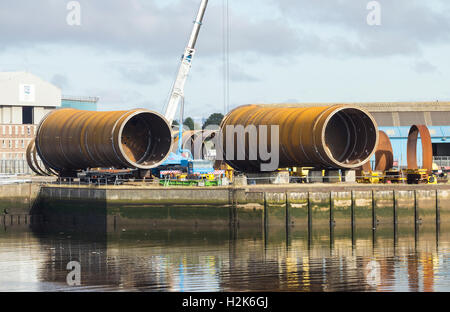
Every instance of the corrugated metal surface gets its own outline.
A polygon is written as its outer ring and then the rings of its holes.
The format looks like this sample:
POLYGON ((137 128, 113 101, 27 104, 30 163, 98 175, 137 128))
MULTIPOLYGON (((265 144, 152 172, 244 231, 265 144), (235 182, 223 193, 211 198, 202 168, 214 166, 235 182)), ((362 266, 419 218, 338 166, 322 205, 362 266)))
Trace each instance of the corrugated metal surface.
POLYGON ((441 112, 430 112, 431 117, 433 125, 434 126, 449 126, 450 124, 450 112, 445 112, 439 111, 441 112))
MULTIPOLYGON (((410 127, 388 127, 380 126, 379 129, 385 132, 391 138, 396 138, 407 139, 409 133, 410 127)), ((450 126, 431 126, 427 128, 429 128, 430 134, 433 140, 435 140, 442 141, 443 137, 450 141, 450 126)))
MULTIPOLYGON (((395 123, 395 120, 392 112, 373 112, 372 114, 380 127, 405 126, 410 126, 414 124, 424 124, 428 126, 431 126, 425 117, 426 112, 416 112, 412 111, 410 112, 398 112, 400 123, 399 125, 395 123)), ((450 126, 450 112, 429 112, 431 120, 432 126, 450 126)))
POLYGON ((450 126, 446 126, 448 127, 441 127, 443 134, 447 139, 448 141, 450 138, 450 126))
POLYGON ((60 173, 73 173, 81 169, 102 167, 150 169, 155 168, 167 158, 172 146, 172 141, 171 129, 163 115, 143 109, 139 109, 128 111, 96 112, 71 109, 61 109, 54 111, 45 117, 37 129, 36 140, 36 149, 41 160, 49 167, 60 173))
POLYGON ((377 113, 372 113, 372 114, 376 121, 379 126, 393 126, 394 124, 393 114, 390 112, 383 113, 379 112, 375 112, 377 113))
POLYGON ((257 152, 256 141, 250 142, 250 131, 255 139, 259 137, 259 146, 264 143, 269 147, 273 144, 279 144, 279 168, 305 166, 310 166, 318 168, 358 168, 368 160, 374 154, 378 141, 378 131, 377 126, 370 114, 359 108, 350 106, 300 107, 277 107, 265 105, 247 105, 236 108, 226 115, 221 125, 222 130, 223 154, 227 163, 235 169, 245 172, 255 172, 264 171, 262 164, 265 162, 257 152), (278 126, 279 134, 279 142, 272 142, 272 134, 267 132, 266 126, 278 126), (266 136, 262 135, 265 130, 266 136))
POLYGON ((426 124, 426 121, 425 116, 423 112, 400 112, 399 114, 400 122, 400 126, 411 126, 415 124, 426 124))

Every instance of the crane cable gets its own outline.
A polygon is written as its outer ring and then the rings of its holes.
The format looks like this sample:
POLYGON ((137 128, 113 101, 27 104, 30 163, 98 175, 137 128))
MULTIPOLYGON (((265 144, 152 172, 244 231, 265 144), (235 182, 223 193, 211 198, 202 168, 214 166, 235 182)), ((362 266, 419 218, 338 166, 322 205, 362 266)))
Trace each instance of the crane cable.
POLYGON ((224 116, 229 111, 230 101, 230 42, 230 23, 229 4, 229 0, 223 0, 223 80, 224 78, 223 88, 224 116))

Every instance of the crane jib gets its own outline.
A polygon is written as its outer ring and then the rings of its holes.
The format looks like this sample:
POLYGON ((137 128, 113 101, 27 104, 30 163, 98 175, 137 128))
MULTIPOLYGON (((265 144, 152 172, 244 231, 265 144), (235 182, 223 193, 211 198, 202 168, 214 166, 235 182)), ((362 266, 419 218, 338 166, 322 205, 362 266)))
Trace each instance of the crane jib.
POLYGON ((170 97, 167 105, 166 110, 164 115, 169 122, 169 124, 172 124, 177 110, 179 105, 180 99, 184 93, 184 87, 191 65, 193 57, 195 53, 195 47, 202 24, 206 9, 207 8, 208 0, 202 0, 200 6, 194 25, 186 50, 182 58, 179 70, 174 84, 172 88, 170 97))

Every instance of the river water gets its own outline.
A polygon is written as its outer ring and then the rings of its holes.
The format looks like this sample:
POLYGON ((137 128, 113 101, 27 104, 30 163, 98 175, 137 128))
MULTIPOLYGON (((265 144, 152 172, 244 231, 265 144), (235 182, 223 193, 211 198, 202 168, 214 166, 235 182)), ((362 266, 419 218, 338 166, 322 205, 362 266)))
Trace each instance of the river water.
POLYGON ((314 229, 310 234, 304 229, 271 228, 266 230, 257 228, 158 228, 146 225, 121 227, 86 232, 75 229, 65 231, 48 229, 45 224, 36 229, 26 224, 8 226, 4 223, 0 228, 0 291, 218 291, 298 291, 302 292, 345 291, 450 291, 450 228, 443 225, 437 231, 435 225, 405 226, 396 229, 388 226, 381 227, 375 231, 360 229, 337 228, 332 232, 328 229, 314 229), (74 267, 66 267, 71 260, 79 263, 80 285, 68 285, 67 277, 74 267))

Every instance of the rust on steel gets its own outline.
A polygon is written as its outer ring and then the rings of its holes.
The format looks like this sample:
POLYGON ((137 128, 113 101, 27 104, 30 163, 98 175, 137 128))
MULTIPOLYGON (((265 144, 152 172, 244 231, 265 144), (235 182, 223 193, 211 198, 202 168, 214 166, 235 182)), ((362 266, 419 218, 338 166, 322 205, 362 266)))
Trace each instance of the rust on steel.
MULTIPOLYGON (((388 136, 385 132, 380 130, 379 133, 379 138, 378 145, 375 152, 375 171, 385 171, 389 170, 393 168, 393 151, 391 142, 388 136)), ((367 161, 360 169, 366 172, 371 172, 372 170, 370 161, 367 161)))
POLYGON ((408 137, 407 146, 407 161, 408 169, 418 169, 417 154, 417 143, 419 135, 420 135, 422 146, 422 162, 423 160, 422 168, 427 169, 429 173, 432 171, 433 157, 432 145, 431 136, 428 127, 425 125, 413 125, 410 129, 408 137))
POLYGON ((45 166, 59 173, 74 172, 89 168, 112 168, 151 169, 158 166, 167 158, 172 146, 173 141, 170 127, 166 119, 158 113, 144 109, 137 109, 129 111, 95 112, 72 109, 59 109, 47 114, 38 126, 35 141, 37 153, 45 166))
POLYGON ((37 154, 36 150, 35 139, 32 139, 28 145, 26 151, 26 159, 29 166, 31 170, 37 174, 37 175, 44 176, 57 175, 54 171, 49 168, 44 166, 40 163, 39 163, 37 154))
MULTIPOLYGON (((259 137, 259 130, 262 125, 268 126, 267 145, 269 151, 277 146, 270 147, 270 126, 279 126, 279 168, 292 167, 302 167, 355 169, 360 167, 372 157, 378 144, 378 127, 372 115, 359 107, 348 105, 338 105, 322 107, 278 107, 274 105, 245 105, 232 110, 223 120, 221 126, 221 132, 222 152, 227 163, 235 169, 245 172, 259 172, 262 161, 258 154, 257 160, 249 159, 249 132, 240 133, 236 132, 229 134, 227 128, 241 126, 248 131, 249 126, 255 126, 259 137), (239 142, 245 142, 245 159, 227 159, 227 139, 234 148, 234 155, 237 155, 239 142)), ((260 143, 252 142, 253 146, 260 143)))
POLYGON ((363 165, 359 170, 361 170, 365 172, 371 172, 372 170, 371 164, 369 160, 368 162, 367 162, 364 164, 363 165))
POLYGON ((393 168, 394 162, 393 150, 391 142, 388 135, 383 131, 379 131, 379 142, 375 154, 375 171, 385 171, 389 170, 393 168))
MULTIPOLYGON (((205 159, 208 155, 208 151, 214 148, 213 140, 219 131, 220 130, 210 130, 206 129, 204 130, 193 130, 183 131, 182 140, 182 149, 190 151, 194 159, 205 159)), ((172 151, 175 152, 178 148, 178 143, 179 139, 178 136, 178 132, 174 133, 174 137, 175 135, 172 151)))

